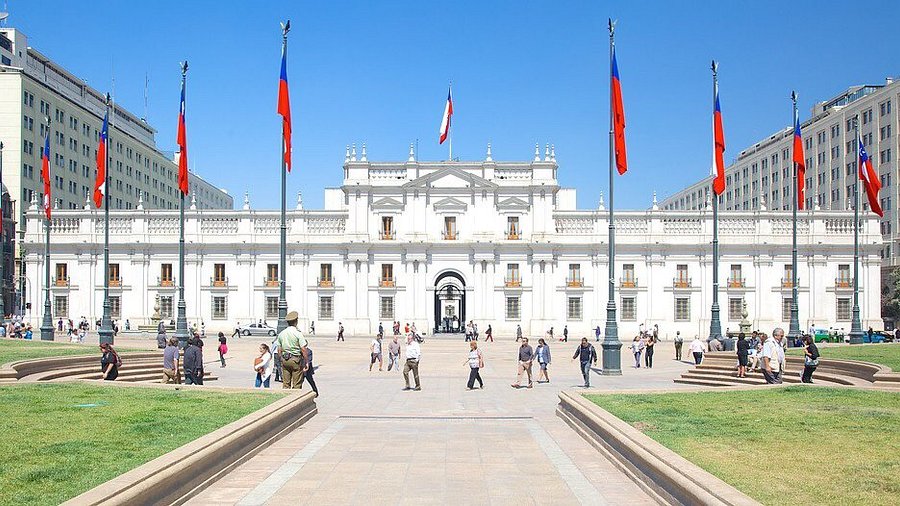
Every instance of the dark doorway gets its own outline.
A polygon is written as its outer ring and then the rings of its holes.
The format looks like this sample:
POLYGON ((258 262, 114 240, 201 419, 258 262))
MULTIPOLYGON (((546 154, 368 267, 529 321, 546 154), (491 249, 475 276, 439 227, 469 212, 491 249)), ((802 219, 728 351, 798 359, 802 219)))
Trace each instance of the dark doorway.
POLYGON ((466 317, 466 302, 465 281, 459 273, 450 271, 440 274, 435 281, 434 302, 434 333, 453 333, 464 332, 466 317))

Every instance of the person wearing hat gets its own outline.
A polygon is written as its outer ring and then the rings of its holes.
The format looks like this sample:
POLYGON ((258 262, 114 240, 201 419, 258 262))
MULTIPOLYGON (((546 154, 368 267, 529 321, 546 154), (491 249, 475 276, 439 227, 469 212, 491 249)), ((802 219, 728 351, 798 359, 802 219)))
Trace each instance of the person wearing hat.
POLYGON ((302 383, 308 366, 308 343, 306 339, 297 327, 299 316, 296 311, 290 311, 286 317, 288 327, 280 332, 276 341, 282 360, 282 384, 284 389, 298 389, 302 387, 302 383))

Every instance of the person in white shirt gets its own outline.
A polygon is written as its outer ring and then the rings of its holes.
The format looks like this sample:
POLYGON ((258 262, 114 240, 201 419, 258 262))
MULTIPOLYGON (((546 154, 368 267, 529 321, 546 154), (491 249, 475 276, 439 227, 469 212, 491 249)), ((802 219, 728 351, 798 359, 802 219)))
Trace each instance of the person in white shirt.
POLYGON ((406 362, 404 366, 403 373, 405 384, 405 391, 411 390, 420 391, 421 389, 419 375, 419 364, 421 356, 421 350, 418 341, 411 335, 407 336, 406 355, 406 362), (410 388, 409 379, 409 371, 413 372, 415 383, 415 388, 410 388))
POLYGON ((703 355, 705 348, 703 343, 696 334, 689 348, 693 355, 696 365, 701 365, 703 355))
POLYGON ((270 388, 270 380, 274 367, 274 361, 268 345, 262 343, 259 347, 260 354, 254 361, 254 368, 256 371, 256 376, 255 387, 258 388, 262 387, 266 388, 270 388))
POLYGON ((767 383, 772 384, 781 384, 784 361, 784 353, 781 342, 784 340, 784 332, 782 328, 774 328, 772 335, 772 339, 766 339, 763 345, 761 356, 763 366, 762 373, 767 383))
POLYGON ((372 342, 370 346, 371 358, 370 362, 369 371, 371 371, 374 364, 377 361, 379 365, 379 371, 383 370, 382 340, 382 335, 378 334, 372 342))

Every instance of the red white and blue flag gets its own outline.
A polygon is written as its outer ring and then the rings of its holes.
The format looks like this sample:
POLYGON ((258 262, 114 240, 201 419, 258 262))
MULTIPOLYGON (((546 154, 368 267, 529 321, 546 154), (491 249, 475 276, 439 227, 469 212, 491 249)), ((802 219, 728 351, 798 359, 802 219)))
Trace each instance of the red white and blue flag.
POLYGON ((797 177, 797 186, 796 191, 797 205, 797 209, 802 210, 804 207, 805 196, 804 192, 805 186, 805 172, 806 168, 798 112, 795 107, 794 114, 794 118, 795 122, 794 127, 793 150, 793 161, 796 165, 797 177))
POLYGON ((189 191, 188 158, 186 131, 185 88, 185 82, 183 78, 182 82, 177 137, 177 143, 179 147, 178 176, 178 186, 183 195, 187 195, 189 191))
POLYGON ((97 171, 93 196, 96 209, 102 206, 104 197, 106 193, 106 169, 107 157, 108 121, 109 112, 107 107, 100 133, 96 159, 97 171))
POLYGON ((48 124, 48 130, 42 150, 42 160, 41 177, 43 184, 44 195, 43 198, 43 206, 45 214, 48 220, 51 218, 51 193, 50 170, 49 154, 50 152, 50 144, 49 140, 50 130, 48 124))
POLYGON ((857 139, 858 149, 858 177, 866 192, 870 209, 879 216, 883 218, 883 211, 880 205, 879 196, 879 192, 881 188, 881 183, 877 173, 874 171, 871 159, 866 151, 862 141, 858 135, 857 139))
POLYGON ((440 127, 440 131, 439 144, 442 144, 448 137, 451 125, 451 118, 453 113, 452 96, 452 87, 448 87, 448 96, 440 127))
POLYGON ((714 126, 714 157, 715 177, 713 183, 713 190, 716 195, 721 195, 724 191, 726 186, 724 157, 725 147, 725 142, 723 124, 718 91, 718 83, 716 82, 714 88, 714 116, 713 120, 714 126))
POLYGON ((279 85, 279 89, 277 111, 283 118, 283 160, 289 173, 291 169, 291 118, 288 83, 286 64, 286 45, 282 46, 282 58, 279 85))
POLYGON ((625 138, 625 119, 620 79, 617 63, 615 48, 613 50, 611 76, 611 106, 613 117, 614 140, 615 152, 615 161, 617 169, 620 175, 624 174, 627 170, 627 162, 625 138))

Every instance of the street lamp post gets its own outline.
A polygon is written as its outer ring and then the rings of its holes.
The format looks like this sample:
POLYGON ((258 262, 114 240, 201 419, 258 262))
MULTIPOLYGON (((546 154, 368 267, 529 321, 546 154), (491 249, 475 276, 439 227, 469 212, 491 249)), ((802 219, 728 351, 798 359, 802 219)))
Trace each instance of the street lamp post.
MULTIPOLYGON (((105 175, 103 188, 104 206, 104 284, 101 324, 98 331, 100 344, 104 343, 113 344, 114 340, 114 331, 112 323, 110 311, 109 288, 109 202, 110 183, 111 179, 109 169, 106 165, 106 161, 104 159, 105 175)), ((110 94, 106 95, 106 116, 108 119, 110 104, 110 94)), ((108 148, 109 144, 108 129, 107 131, 105 153, 109 153, 108 148)))
MULTIPOLYGON (((721 340, 722 332, 720 318, 720 308, 718 300, 719 288, 719 251, 718 228, 718 195, 713 189, 712 194, 713 224, 713 233, 712 248, 713 262, 712 269, 713 273, 711 318, 709 336, 710 341, 714 339, 721 340)), ((717 89, 717 70, 718 66, 717 62, 713 59, 711 67, 713 79, 713 110, 716 111, 717 89)), ((715 114, 714 119, 713 131, 715 132, 715 114)), ((714 162, 714 170, 716 169, 714 162)))
MULTIPOLYGON (((287 170, 285 156, 285 148, 286 150, 284 131, 285 126, 283 122, 282 125, 281 174, 281 202, 280 225, 280 251, 279 284, 278 316, 277 329, 278 333, 287 328, 286 275, 286 232, 287 228, 286 221, 286 178, 287 170)), ((286 23, 282 24, 282 50, 283 58, 286 58, 287 44, 287 38, 290 27, 289 19, 286 23)))
MULTIPOLYGON (((863 335, 863 330, 860 319, 860 312, 858 296, 859 256, 859 216, 858 212, 859 202, 859 194, 858 189, 860 181, 859 178, 859 170, 864 169, 861 167, 857 167, 857 180, 854 186, 854 199, 853 203, 854 215, 854 239, 853 280, 853 300, 851 326, 849 334, 850 344, 861 344, 864 342, 863 335)), ((854 118, 853 121, 857 142, 859 142, 858 119, 854 118)), ((857 154, 857 165, 860 158, 857 154)), ((859 145, 856 150, 859 152, 859 145)))
MULTIPOLYGON (((798 296, 798 263, 797 258, 798 254, 797 243, 797 212, 801 197, 798 191, 798 169, 797 162, 793 162, 793 181, 792 232, 792 278, 791 283, 792 293, 790 309, 790 319, 788 336, 789 342, 793 342, 800 336, 798 296)), ((799 124, 797 104, 797 94, 792 90, 791 97, 793 108, 793 119, 794 124, 799 124)))
MULTIPOLYGON (((45 277, 45 294, 43 320, 40 329, 42 341, 54 341, 54 330, 51 313, 50 290, 50 235, 51 221, 48 215, 49 211, 48 208, 44 210, 45 217, 44 221, 45 231, 45 248, 44 255, 45 277)), ((49 207, 49 192, 44 197, 44 205, 49 207)), ((48 116, 47 121, 47 136, 49 136, 51 122, 48 116)), ((45 153, 41 156, 46 156, 49 161, 49 153, 45 153)))
MULTIPOLYGON (((2 225, 0 225, 0 323, 5 322, 5 287, 6 287, 4 275, 5 260, 6 254, 5 247, 6 243, 2 225)), ((3 152, 4 144, 0 140, 0 188, 2 188, 2 172, 3 152)), ((4 191, 0 189, 0 224, 2 224, 4 216, 2 215, 3 211, 3 197, 4 191)))
MULTIPOLYGON (((185 241, 184 237, 185 231, 185 191, 179 187, 180 204, 179 207, 179 218, 180 222, 179 235, 179 258, 178 297, 175 336, 179 342, 179 346, 184 349, 190 336, 186 318, 186 304, 184 294, 185 266, 185 241)), ((188 63, 186 59, 181 65, 181 75, 182 93, 185 94, 186 78, 186 74, 188 70, 188 63)), ((180 156, 186 156, 186 153, 181 153, 180 156)))

